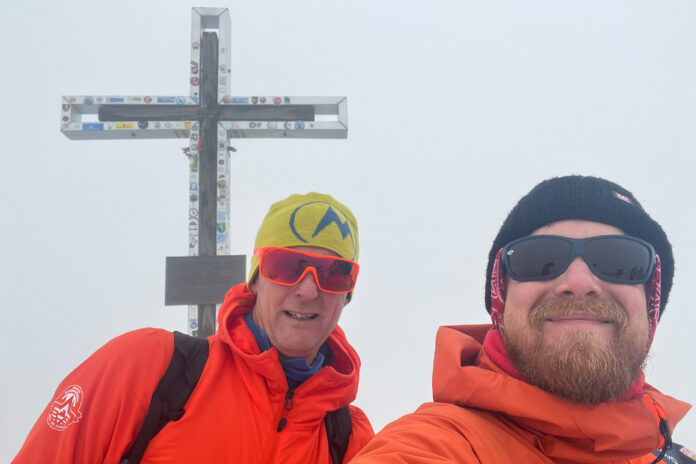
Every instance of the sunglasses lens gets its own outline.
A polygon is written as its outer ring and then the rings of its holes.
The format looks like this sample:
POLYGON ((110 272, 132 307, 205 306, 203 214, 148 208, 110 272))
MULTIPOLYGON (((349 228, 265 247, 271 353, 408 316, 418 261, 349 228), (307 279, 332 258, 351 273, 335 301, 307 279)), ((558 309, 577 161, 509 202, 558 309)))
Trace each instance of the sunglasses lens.
POLYGON ((511 277, 518 280, 541 280, 550 278, 561 273, 567 267, 572 250, 572 243, 563 239, 552 237, 533 237, 509 246, 505 253, 511 277))
POLYGON ((331 292, 348 292, 353 288, 357 274, 357 266, 350 262, 330 257, 323 257, 306 254, 302 252, 271 248, 266 250, 261 261, 260 271, 263 276, 273 282, 292 285, 296 284, 307 268, 311 267, 315 269, 320 289, 331 292))
POLYGON ((325 290, 337 292, 341 292, 349 290, 353 288, 355 280, 354 272, 357 270, 354 264, 346 261, 338 260, 331 260, 333 261, 329 267, 327 272, 321 274, 317 271, 320 276, 320 286, 325 290))
POLYGON ((651 253, 649 249, 638 241, 617 237, 607 237, 587 241, 585 245, 585 256, 589 266, 596 275, 613 281, 629 283, 636 283, 644 281, 650 271, 651 253))

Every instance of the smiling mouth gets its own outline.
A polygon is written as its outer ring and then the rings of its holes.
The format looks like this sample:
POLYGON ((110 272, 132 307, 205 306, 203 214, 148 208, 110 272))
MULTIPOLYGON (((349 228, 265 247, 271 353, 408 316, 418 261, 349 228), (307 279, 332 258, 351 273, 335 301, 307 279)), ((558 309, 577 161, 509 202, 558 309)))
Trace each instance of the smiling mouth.
POLYGON ((547 322, 573 322, 584 323, 582 322, 589 323, 610 323, 614 321, 589 317, 584 317, 576 315, 570 316, 561 316, 551 317, 546 319, 547 322))
POLYGON ((312 320, 318 317, 318 314, 306 313, 300 313, 289 311, 284 311, 284 313, 290 317, 295 320, 304 321, 312 320))

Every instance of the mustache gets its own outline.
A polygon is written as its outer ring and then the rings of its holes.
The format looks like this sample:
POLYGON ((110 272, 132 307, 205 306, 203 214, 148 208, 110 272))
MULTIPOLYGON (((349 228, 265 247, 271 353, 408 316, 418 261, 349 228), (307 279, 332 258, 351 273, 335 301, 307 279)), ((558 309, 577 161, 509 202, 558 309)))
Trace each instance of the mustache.
POLYGON ((616 302, 609 300, 595 300, 583 302, 579 302, 570 298, 560 297, 540 302, 534 305, 530 311, 529 316, 530 325, 537 330, 541 330, 543 324, 546 320, 557 317, 581 315, 601 320, 607 321, 616 325, 620 333, 624 332, 628 324, 628 316, 625 310, 616 302))

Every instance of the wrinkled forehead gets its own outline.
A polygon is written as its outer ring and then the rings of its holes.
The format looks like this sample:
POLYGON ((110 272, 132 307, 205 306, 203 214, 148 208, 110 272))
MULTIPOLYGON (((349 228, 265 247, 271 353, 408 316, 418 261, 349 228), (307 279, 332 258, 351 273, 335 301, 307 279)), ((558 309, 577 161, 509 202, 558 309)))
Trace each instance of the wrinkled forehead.
POLYGON ((625 235, 622 230, 614 226, 602 223, 586 220, 573 219, 558 221, 540 227, 529 235, 555 235, 564 236, 570 238, 583 238, 604 235, 625 235))

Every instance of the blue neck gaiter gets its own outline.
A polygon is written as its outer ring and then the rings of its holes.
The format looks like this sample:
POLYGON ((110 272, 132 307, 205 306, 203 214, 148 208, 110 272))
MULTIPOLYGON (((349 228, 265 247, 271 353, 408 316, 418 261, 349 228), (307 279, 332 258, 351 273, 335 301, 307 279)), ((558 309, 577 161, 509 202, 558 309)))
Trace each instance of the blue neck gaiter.
MULTIPOLYGON (((307 379, 319 371, 325 359, 327 350, 331 350, 325 342, 320 348, 316 356, 311 365, 308 365, 305 358, 291 358, 280 361, 285 374, 289 389, 294 390, 307 379)), ((261 351, 265 353, 271 346, 267 335, 253 320, 252 313, 250 312, 244 316, 244 321, 253 334, 261 351)))

